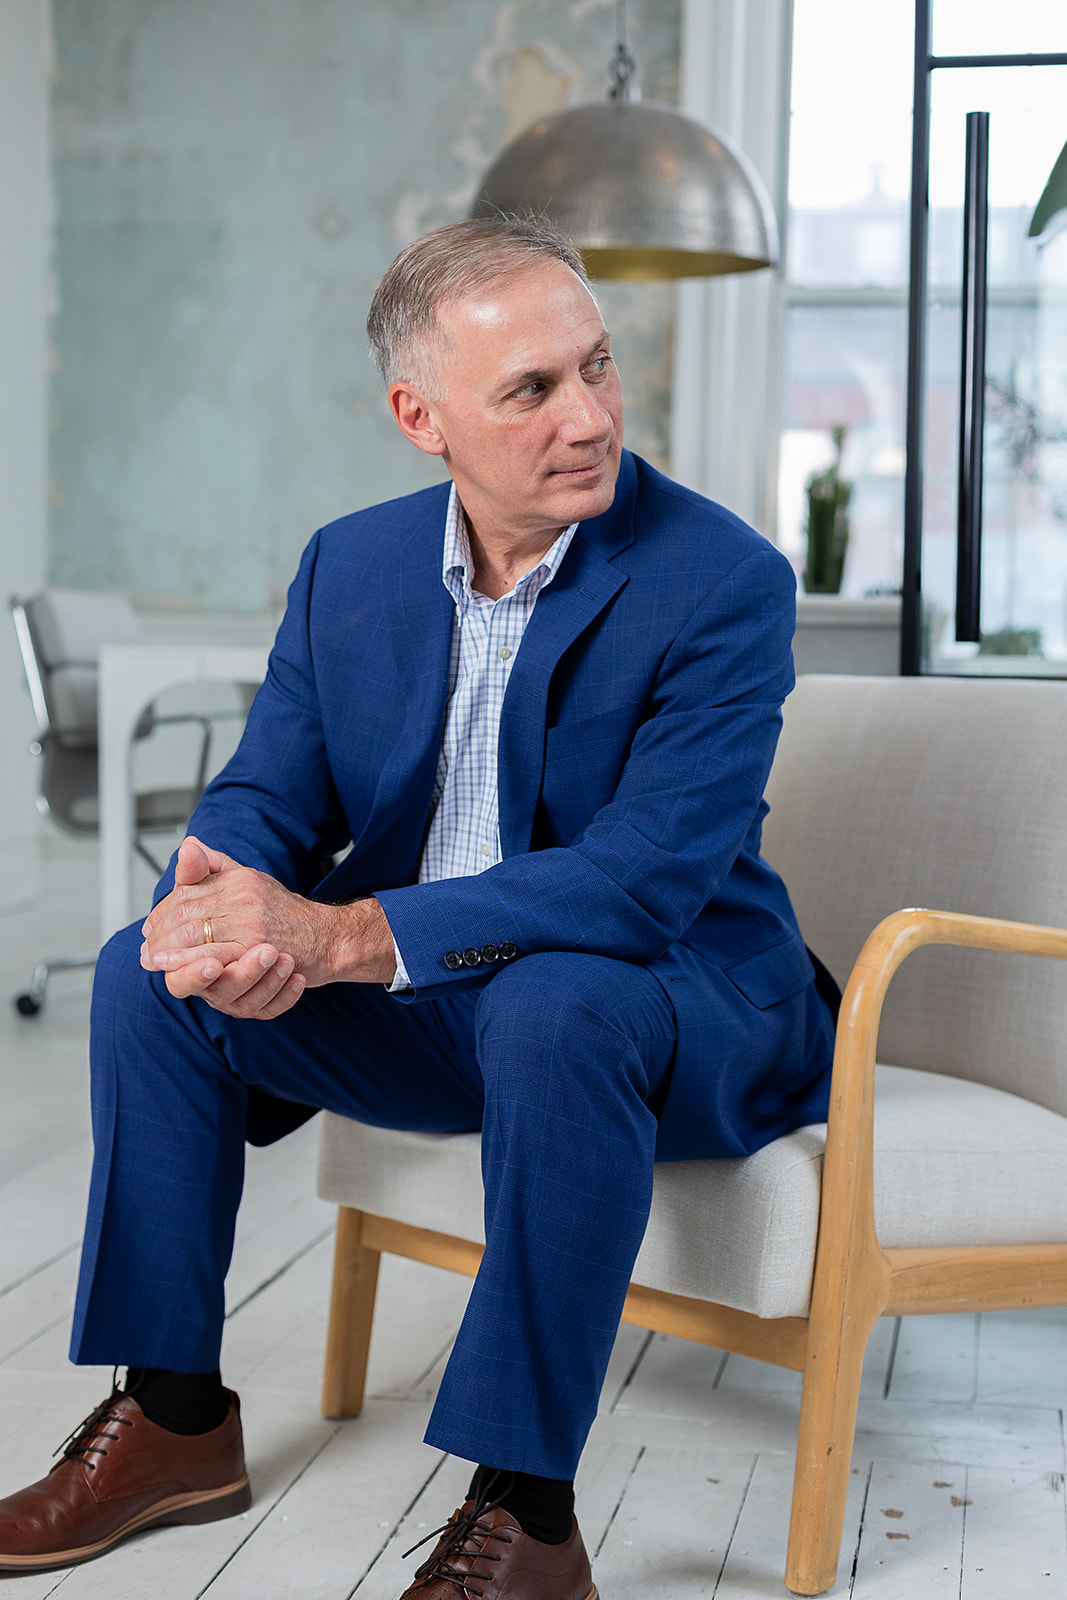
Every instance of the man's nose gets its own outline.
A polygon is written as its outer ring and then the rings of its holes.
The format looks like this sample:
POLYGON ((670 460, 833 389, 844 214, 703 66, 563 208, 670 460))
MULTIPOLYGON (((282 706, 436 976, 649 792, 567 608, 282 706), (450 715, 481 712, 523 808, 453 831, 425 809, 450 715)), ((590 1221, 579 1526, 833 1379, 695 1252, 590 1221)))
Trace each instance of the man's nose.
POLYGON ((613 415, 604 404, 596 391, 589 388, 583 381, 568 388, 563 400, 560 428, 561 435, 570 442, 601 441, 609 437, 615 426, 613 415))

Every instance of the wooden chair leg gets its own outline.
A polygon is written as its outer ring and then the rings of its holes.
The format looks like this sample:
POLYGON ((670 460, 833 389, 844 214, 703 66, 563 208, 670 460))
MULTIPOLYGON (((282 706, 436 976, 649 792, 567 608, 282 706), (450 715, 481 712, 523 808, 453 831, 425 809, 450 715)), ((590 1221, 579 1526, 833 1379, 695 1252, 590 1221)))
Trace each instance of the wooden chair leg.
POLYGON ((836 1579, 849 1482, 863 1363, 869 1337, 879 1313, 876 1307, 866 1311, 845 1305, 830 1337, 813 1343, 804 1376, 786 1570, 786 1586, 796 1594, 813 1597, 833 1587, 836 1579))
POLYGON ((327 1338, 321 1406, 323 1417, 342 1418, 357 1415, 363 1407, 366 1374, 381 1252, 363 1245, 361 1234, 363 1213, 345 1206, 339 1206, 331 1300, 327 1338))

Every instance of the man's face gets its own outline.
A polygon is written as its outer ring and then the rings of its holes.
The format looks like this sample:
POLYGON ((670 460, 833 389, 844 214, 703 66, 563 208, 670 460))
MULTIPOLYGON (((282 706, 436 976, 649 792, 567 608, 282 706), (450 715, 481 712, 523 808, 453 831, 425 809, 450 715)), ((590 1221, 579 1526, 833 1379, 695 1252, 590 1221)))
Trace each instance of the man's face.
POLYGON ((443 348, 437 367, 445 398, 423 402, 424 429, 403 428, 420 448, 441 455, 454 480, 467 517, 481 538, 521 538, 599 515, 611 506, 620 460, 623 409, 620 383, 598 308, 583 282, 561 262, 545 261, 496 286, 443 307, 438 318, 443 348))

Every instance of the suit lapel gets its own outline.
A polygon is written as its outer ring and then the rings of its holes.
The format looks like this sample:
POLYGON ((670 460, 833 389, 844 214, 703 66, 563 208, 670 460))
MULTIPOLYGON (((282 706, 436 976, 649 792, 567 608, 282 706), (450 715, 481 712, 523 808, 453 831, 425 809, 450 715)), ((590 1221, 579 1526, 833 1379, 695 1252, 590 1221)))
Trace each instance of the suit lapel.
POLYGON ((454 605, 441 577, 442 542, 448 489, 443 485, 439 499, 435 496, 426 514, 397 551, 396 564, 383 575, 382 614, 386 624, 399 691, 394 713, 403 723, 406 741, 417 749, 430 742, 436 752, 447 692, 454 605))
POLYGON ((632 543, 636 471, 631 456, 624 452, 615 499, 608 512, 579 526, 553 582, 539 595, 516 658, 503 703, 498 750, 499 810, 502 856, 524 853, 529 849, 535 812, 543 775, 548 694, 553 671, 564 653, 628 581, 626 573, 611 565, 611 559, 632 543))
POLYGON ((360 657, 371 651, 376 656, 373 683, 376 702, 365 722, 366 747, 352 754, 355 762, 369 764, 370 791, 363 826, 355 831, 353 851, 318 888, 323 897, 338 897, 365 889, 370 851, 375 880, 401 882, 413 876, 435 777, 447 691, 454 606, 441 578, 442 537, 448 486, 426 500, 426 510, 409 528, 397 529, 393 562, 384 564, 375 604, 361 608, 367 622, 367 633, 350 641, 353 683, 359 683, 360 657))

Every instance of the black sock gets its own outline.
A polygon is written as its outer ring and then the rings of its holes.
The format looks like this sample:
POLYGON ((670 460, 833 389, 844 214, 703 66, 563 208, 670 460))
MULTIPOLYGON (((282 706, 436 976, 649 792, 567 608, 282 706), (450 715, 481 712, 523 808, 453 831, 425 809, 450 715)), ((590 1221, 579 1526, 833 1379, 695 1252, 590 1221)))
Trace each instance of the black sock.
POLYGON ((168 1431, 187 1436, 206 1433, 220 1425, 228 1414, 229 1402, 218 1370, 208 1373, 180 1373, 161 1369, 128 1367, 124 1391, 135 1398, 148 1420, 168 1431))
POLYGON ((574 1494, 573 1481, 548 1478, 522 1472, 500 1470, 480 1465, 475 1472, 467 1495, 476 1501, 487 1496, 509 1513, 528 1536, 546 1544, 563 1544, 570 1536, 573 1524, 574 1494))

